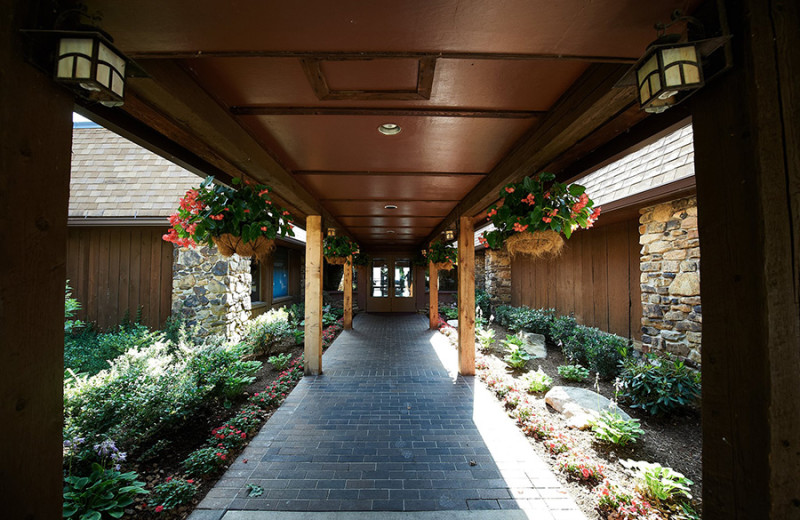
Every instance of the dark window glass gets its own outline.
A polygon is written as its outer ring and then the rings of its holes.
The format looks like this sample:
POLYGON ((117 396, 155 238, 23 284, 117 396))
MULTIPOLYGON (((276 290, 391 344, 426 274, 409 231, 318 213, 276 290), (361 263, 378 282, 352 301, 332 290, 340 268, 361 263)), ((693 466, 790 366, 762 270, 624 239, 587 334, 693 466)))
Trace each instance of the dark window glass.
POLYGON ((288 250, 283 247, 277 247, 273 254, 273 299, 288 296, 289 292, 289 275, 288 250))

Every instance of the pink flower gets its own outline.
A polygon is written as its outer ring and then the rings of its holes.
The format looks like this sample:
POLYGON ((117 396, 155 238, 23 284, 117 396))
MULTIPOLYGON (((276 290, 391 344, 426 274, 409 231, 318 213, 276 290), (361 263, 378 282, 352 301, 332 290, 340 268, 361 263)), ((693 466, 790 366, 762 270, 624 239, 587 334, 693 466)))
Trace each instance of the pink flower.
POLYGON ((159 513, 163 511, 164 508, 163 505, 159 505, 155 508, 155 512, 159 513))
POLYGON ((506 187, 505 190, 508 194, 514 193, 515 189, 514 187, 506 187))

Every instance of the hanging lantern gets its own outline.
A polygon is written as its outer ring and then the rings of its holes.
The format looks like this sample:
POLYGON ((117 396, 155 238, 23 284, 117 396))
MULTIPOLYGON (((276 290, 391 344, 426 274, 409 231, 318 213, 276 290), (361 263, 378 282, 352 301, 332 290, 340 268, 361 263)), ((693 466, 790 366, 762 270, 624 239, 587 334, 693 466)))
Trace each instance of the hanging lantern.
POLYGON ((82 96, 108 106, 119 106, 123 104, 125 81, 126 58, 113 47, 108 40, 99 33, 91 32, 71 32, 62 34, 58 41, 55 69, 55 79, 60 82, 78 86, 84 92, 79 92, 82 96))
POLYGON ((454 239, 455 238, 455 234, 453 230, 449 229, 445 231, 445 239, 448 241, 450 241, 454 239))
POLYGON ((703 75, 699 52, 693 43, 677 43, 674 38, 680 35, 666 35, 649 46, 645 54, 634 66, 637 84, 637 92, 640 105, 643 110, 652 113, 660 113, 679 102, 691 92, 703 86, 703 75))
POLYGON ((335 237, 336 235, 336 229, 334 228, 328 228, 327 231, 327 236, 330 237, 335 237))

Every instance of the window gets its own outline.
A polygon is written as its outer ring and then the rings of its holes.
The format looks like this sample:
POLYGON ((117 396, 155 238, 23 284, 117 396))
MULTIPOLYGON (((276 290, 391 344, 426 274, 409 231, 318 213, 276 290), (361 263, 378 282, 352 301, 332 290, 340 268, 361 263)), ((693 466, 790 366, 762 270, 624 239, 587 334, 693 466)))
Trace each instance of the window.
POLYGON ((261 301, 261 272, 260 265, 255 259, 251 259, 250 267, 251 279, 251 302, 261 301))
POLYGON ((273 295, 273 299, 289 296, 289 273, 288 250, 284 247, 276 247, 273 256, 273 295))

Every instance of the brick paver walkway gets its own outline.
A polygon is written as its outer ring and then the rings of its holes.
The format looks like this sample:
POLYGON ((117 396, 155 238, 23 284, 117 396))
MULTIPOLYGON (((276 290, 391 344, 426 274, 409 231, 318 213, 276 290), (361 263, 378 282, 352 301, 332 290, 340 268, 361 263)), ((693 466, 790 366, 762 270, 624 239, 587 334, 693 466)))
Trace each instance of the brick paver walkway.
POLYGON ((210 520, 260 517, 236 511, 443 511, 498 510, 493 519, 506 509, 509 517, 545 520, 585 519, 581 512, 494 399, 474 378, 456 376, 457 353, 442 335, 427 330, 428 319, 419 315, 360 315, 356 317, 353 331, 344 331, 323 357, 323 376, 304 378, 191 516, 191 520, 210 520), (265 492, 257 498, 247 497, 247 484, 261 485, 265 492))

